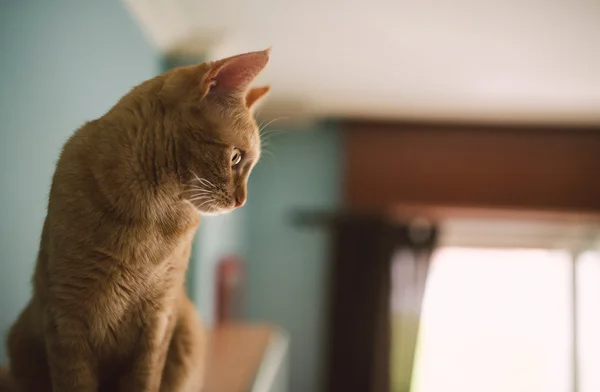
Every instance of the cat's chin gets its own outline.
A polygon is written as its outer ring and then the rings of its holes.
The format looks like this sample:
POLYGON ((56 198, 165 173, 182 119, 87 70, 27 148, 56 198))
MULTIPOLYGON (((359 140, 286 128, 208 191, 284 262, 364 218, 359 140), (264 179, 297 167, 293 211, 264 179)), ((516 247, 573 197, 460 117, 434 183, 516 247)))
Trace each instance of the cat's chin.
POLYGON ((185 202, 192 207, 193 207, 196 212, 201 216, 218 216, 230 213, 237 209, 236 208, 236 207, 227 208, 212 210, 214 211, 204 211, 199 209, 191 202, 186 200, 185 202))
POLYGON ((227 214, 234 211, 236 209, 234 208, 230 209, 226 209, 214 211, 202 211, 198 210, 199 214, 202 216, 218 216, 227 214))

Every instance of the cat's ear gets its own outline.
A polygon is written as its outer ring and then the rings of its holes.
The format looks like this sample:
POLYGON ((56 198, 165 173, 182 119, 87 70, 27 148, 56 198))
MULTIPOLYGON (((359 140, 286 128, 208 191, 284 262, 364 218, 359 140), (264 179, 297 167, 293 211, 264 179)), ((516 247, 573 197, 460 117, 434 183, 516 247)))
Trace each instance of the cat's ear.
POLYGON ((264 97, 270 90, 270 85, 260 87, 252 88, 246 93, 245 101, 247 109, 252 109, 254 105, 264 97))
POLYGON ((263 69, 267 64, 269 60, 270 48, 262 51, 246 53, 227 58, 211 63, 209 69, 205 74, 202 81, 202 95, 205 96, 212 92, 220 94, 235 94, 244 93, 248 88, 250 84, 263 69))

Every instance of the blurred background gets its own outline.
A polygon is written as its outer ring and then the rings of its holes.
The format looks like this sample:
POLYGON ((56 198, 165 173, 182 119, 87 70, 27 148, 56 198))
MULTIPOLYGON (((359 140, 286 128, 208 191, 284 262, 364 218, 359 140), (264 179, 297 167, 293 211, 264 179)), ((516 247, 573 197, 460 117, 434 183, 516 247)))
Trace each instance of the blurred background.
MULTIPOLYGON (((256 83, 271 83, 273 92, 256 115, 268 139, 265 154, 250 178, 248 205, 228 216, 206 218, 200 226, 191 262, 188 289, 211 330, 230 324, 274 326, 286 340, 273 366, 278 384, 265 375, 254 379, 254 391, 571 392, 600 392, 600 13, 597 0, 517 1, 324 1, 222 0, 215 2, 192 0, 0 0, 0 332, 3 337, 30 295, 30 285, 51 177, 62 143, 81 123, 101 116, 134 85, 172 67, 272 47, 271 63, 256 83)), ((1 345, 0 362, 6 361, 5 345, 1 345)))

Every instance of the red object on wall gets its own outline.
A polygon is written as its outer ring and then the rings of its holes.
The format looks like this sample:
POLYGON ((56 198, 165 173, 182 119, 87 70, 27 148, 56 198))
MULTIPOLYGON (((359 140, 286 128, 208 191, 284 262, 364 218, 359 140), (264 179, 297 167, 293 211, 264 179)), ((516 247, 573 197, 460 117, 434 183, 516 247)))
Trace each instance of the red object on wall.
POLYGON ((215 320, 217 325, 223 324, 240 319, 243 311, 242 307, 244 274, 243 262, 239 257, 229 256, 219 261, 216 270, 216 300, 217 302, 215 320))

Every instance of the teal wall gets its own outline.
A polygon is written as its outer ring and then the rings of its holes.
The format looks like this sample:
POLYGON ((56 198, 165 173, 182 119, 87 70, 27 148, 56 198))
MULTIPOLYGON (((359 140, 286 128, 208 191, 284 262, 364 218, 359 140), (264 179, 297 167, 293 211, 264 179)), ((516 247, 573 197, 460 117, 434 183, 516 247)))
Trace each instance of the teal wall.
MULTIPOLYGON (((52 172, 61 147, 66 138, 85 121, 93 119, 101 115, 135 84, 154 75, 158 70, 157 54, 143 36, 141 31, 119 0, 0 0, 0 291, 0 334, 2 341, 7 330, 30 295, 30 278, 33 270, 52 172)), ((3 341, 0 345, 0 363, 5 360, 5 349, 3 341)))
POLYGON ((248 204, 242 209, 245 213, 246 258, 249 265, 249 280, 248 315, 250 319, 275 323, 289 332, 291 338, 290 383, 292 392, 320 391, 324 358, 324 332, 326 305, 328 245, 328 233, 326 229, 299 227, 291 223, 291 214, 300 209, 336 209, 340 203, 340 134, 334 124, 322 124, 308 129, 290 129, 271 138, 269 148, 275 156, 265 154, 250 177, 248 204))
POLYGON ((241 256, 246 253, 245 228, 244 224, 246 215, 244 207, 227 215, 208 217, 203 217, 199 227, 188 277, 193 284, 191 290, 193 299, 196 304, 205 324, 210 327, 215 322, 215 276, 217 263, 224 257, 232 255, 241 256))

